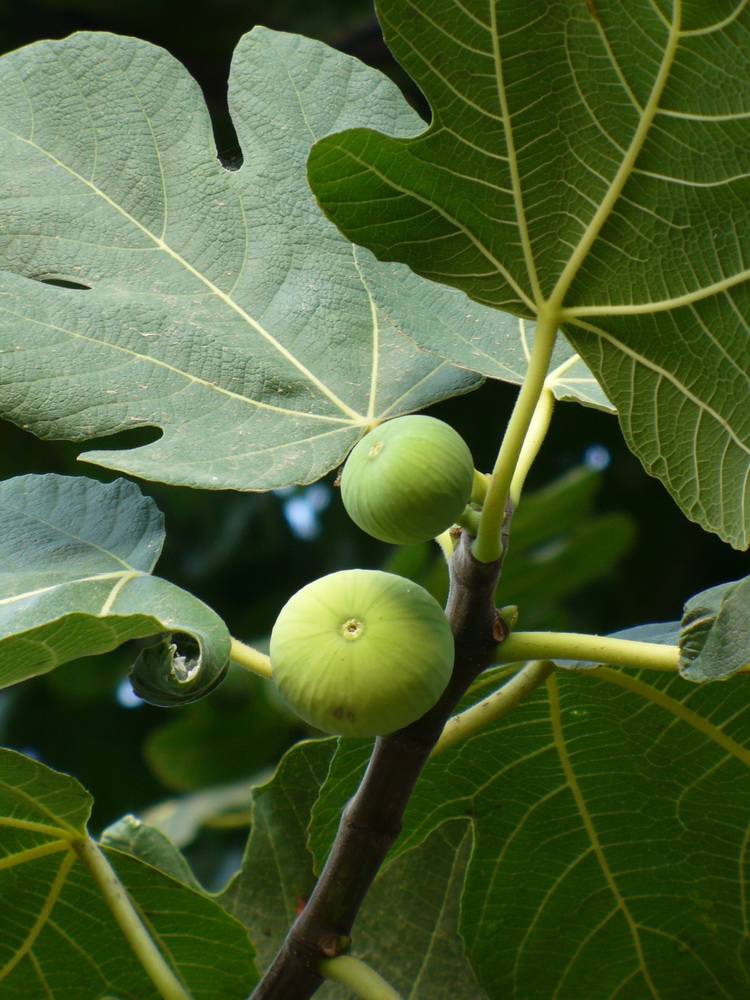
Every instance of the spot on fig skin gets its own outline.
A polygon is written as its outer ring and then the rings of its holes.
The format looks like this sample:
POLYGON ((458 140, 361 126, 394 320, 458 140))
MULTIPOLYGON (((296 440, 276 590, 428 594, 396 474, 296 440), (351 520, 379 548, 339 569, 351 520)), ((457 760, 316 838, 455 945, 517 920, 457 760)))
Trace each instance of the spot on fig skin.
POLYGON ((335 718, 340 719, 346 715, 346 717, 350 723, 354 723, 356 718, 355 714, 351 711, 346 711, 344 707, 340 706, 334 709, 332 713, 335 718))

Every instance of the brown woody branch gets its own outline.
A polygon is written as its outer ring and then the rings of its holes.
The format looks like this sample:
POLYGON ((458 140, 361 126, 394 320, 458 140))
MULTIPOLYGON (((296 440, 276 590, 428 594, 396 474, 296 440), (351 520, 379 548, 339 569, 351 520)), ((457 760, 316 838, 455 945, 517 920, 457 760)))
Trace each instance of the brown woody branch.
POLYGON ((301 915, 295 921, 275 958, 250 1000, 309 1000, 323 980, 318 970, 322 959, 336 956, 350 937, 356 915, 389 850, 401 831, 403 816, 418 777, 453 710, 476 676, 491 664, 497 644, 507 636, 507 628, 495 609, 494 598, 502 560, 487 564, 477 562, 471 554, 471 538, 463 533, 450 562, 450 589, 446 612, 457 648, 452 678, 437 704, 420 719, 396 733, 377 738, 368 767, 357 792, 344 809, 335 841, 317 884, 301 915))

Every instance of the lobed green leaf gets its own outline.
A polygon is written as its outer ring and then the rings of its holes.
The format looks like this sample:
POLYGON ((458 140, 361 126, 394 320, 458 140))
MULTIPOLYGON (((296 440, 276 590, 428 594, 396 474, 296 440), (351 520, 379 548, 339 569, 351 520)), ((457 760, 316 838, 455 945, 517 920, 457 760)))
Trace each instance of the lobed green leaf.
MULTIPOLYGON (((167 52, 137 39, 90 33, 33 45, 0 59, 0 83, 4 96, 0 125, 0 269, 0 374, 3 415, 43 437, 83 440, 143 425, 161 429, 160 440, 128 450, 87 452, 85 459, 152 479, 207 488, 267 489, 315 481, 339 463, 371 423, 477 387, 482 380, 418 349, 398 331, 415 297, 427 299, 426 285, 403 268, 375 279, 372 255, 351 247, 324 218, 306 185, 305 162, 311 143, 331 130, 360 122, 412 135, 420 121, 385 78, 314 41, 258 28, 240 42, 232 68, 228 99, 245 161, 239 170, 226 170, 216 158, 209 115, 198 85, 167 52), (375 286, 398 286, 382 305, 375 286)), ((428 316, 463 323, 455 294, 429 292, 428 316)))
MULTIPOLYGON (((321 140, 308 161, 311 184, 327 213, 346 235, 384 260, 405 262, 419 274, 462 289, 475 299, 530 321, 542 316, 556 321, 617 409, 626 441, 649 473, 661 479, 686 515, 741 549, 750 544, 750 385, 748 233, 750 229, 750 185, 745 152, 750 145, 750 10, 747 0, 699 3, 603 0, 555 0, 542 6, 498 0, 379 0, 378 11, 389 47, 423 90, 432 107, 431 127, 409 139, 360 128, 321 140)), ((451 338, 437 328, 417 341, 447 358, 464 357, 451 338)), ((475 346, 478 355, 494 353, 491 337, 475 346)))

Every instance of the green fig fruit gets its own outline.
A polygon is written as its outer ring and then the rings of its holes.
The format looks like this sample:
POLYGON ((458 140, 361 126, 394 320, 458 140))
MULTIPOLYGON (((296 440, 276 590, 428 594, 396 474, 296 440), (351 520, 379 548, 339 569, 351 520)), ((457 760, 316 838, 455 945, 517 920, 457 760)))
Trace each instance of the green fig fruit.
POLYGON ((270 655, 273 678, 282 696, 302 719, 317 728, 332 734, 365 737, 396 731, 419 718, 435 704, 448 683, 454 662, 454 642, 448 622, 438 602, 422 587, 397 575, 375 570, 350 570, 330 574, 303 587, 283 607, 271 632, 270 655))
POLYGON ((342 500, 349 515, 360 528, 379 540, 396 544, 410 544, 429 540, 451 527, 462 513, 471 496, 474 482, 474 469, 472 455, 460 435, 444 422, 423 414, 394 418, 380 425, 360 439, 348 457, 341 478, 342 500))

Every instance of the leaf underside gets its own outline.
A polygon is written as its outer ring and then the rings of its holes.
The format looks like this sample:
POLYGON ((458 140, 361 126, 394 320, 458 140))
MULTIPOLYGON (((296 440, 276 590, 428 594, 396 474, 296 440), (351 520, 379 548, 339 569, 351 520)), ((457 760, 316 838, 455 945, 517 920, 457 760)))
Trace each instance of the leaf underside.
MULTIPOLYGON (((385 76, 314 41, 257 27, 239 43, 230 76, 228 100, 245 159, 241 169, 228 172, 216 159, 209 118, 199 87, 167 52, 141 41, 85 32, 60 42, 39 43, 0 59, 4 99, 0 126, 2 193, 0 200, 0 268, 8 271, 0 285, 0 374, 2 415, 44 437, 84 440, 144 425, 161 428, 162 439, 127 451, 89 451, 84 459, 152 479, 207 488, 267 489, 314 481, 342 462, 351 446, 373 422, 418 409, 481 384, 477 372, 520 383, 524 377, 532 333, 514 318, 467 301, 464 295, 419 278, 403 265, 387 265, 345 240, 323 216, 306 184, 305 163, 312 142, 337 129, 363 124, 408 137, 424 126, 385 76), (434 329, 462 348, 453 365, 414 346, 434 329)), ((557 395, 612 410, 600 387, 567 345, 561 345, 555 361, 565 367, 565 380, 552 386, 557 395)))
MULTIPOLYGON (((711 4, 640 0, 557 0, 541 5, 492 0, 380 0, 379 13, 389 45, 425 93, 433 112, 431 128, 408 140, 361 129, 326 138, 311 151, 310 182, 327 213, 348 237, 381 257, 407 263, 418 273, 464 290, 478 301, 525 317, 552 316, 617 407, 625 438, 648 472, 661 479, 686 515, 741 549, 750 541, 750 344, 747 317, 750 312, 750 173, 750 9, 746 0, 717 0, 711 4)), ((451 358, 453 348, 439 331, 420 343, 451 358)))
MULTIPOLYGON (((67 1000, 115 996, 120 1000, 158 1000, 163 996, 140 965, 75 847, 87 837, 85 827, 92 799, 76 781, 12 751, 0 750, 0 992, 0 1000, 67 1000)), ((213 900, 130 856, 108 849, 107 856, 147 925, 153 942, 196 1000, 236 1000, 247 995, 257 978, 253 964, 253 952, 244 929, 213 900), (223 961, 215 963, 219 951, 223 961)))
POLYGON ((747 626, 750 619, 750 576, 746 578, 717 586, 694 596, 685 605, 678 641, 680 648, 680 672, 683 677, 698 682, 728 679, 738 672, 750 668, 750 631, 747 626))
MULTIPOLYGON (((548 684, 503 721, 436 757, 427 767, 407 811, 403 834, 390 858, 400 858, 448 819, 472 819, 474 843, 463 895, 461 929, 476 976, 492 1000, 683 1000, 687 997, 744 997, 750 988, 750 957, 747 946, 747 830, 750 823, 750 755, 745 746, 750 702, 731 685, 694 685, 673 674, 603 670, 557 673, 548 684)), ((314 814, 310 843, 319 865, 326 854, 341 810, 366 765, 367 746, 341 742, 314 814)))

